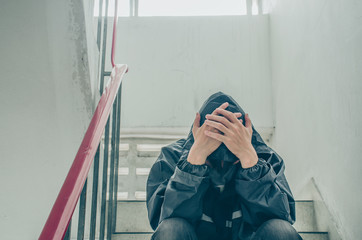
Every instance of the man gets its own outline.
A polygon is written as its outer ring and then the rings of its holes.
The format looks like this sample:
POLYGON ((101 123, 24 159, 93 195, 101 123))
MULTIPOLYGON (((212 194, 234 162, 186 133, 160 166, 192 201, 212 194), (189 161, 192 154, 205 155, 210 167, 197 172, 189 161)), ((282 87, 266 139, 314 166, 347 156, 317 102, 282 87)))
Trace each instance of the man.
POLYGON ((162 148, 158 158, 152 167, 147 182, 147 201, 148 215, 151 226, 155 231, 151 239, 160 240, 251 240, 264 239, 272 240, 279 239, 296 240, 301 238, 292 226, 295 221, 295 202, 284 174, 284 164, 282 158, 273 150, 265 144, 258 132, 254 128, 249 117, 232 97, 218 91, 207 99, 197 114, 190 132, 186 139, 181 139, 162 148))

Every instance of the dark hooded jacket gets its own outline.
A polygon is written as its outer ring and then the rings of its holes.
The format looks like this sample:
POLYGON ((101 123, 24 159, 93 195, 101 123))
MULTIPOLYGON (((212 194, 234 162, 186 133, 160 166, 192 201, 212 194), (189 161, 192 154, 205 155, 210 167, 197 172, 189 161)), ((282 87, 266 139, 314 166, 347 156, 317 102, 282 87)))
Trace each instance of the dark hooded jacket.
MULTIPOLYGON (((282 158, 272 149, 266 145, 257 131, 253 127, 252 144, 258 156, 258 161, 255 166, 243 169, 240 163, 233 164, 238 158, 223 144, 208 157, 213 167, 206 165, 192 165, 187 160, 189 151, 194 142, 192 127, 186 139, 181 139, 162 148, 160 154, 151 169, 147 182, 147 203, 148 215, 151 227, 155 230, 162 220, 174 217, 184 218, 194 226, 199 240, 207 239, 224 240, 250 239, 253 233, 265 221, 275 218, 286 220, 292 224, 295 222, 295 202, 284 174, 285 165, 282 158), (224 164, 221 168, 220 160, 224 160, 224 164)), ((201 116, 200 125, 205 121, 205 115, 212 113, 215 108, 227 101, 229 105, 226 110, 242 113, 243 124, 245 125, 244 111, 232 97, 221 92, 217 92, 209 97, 202 106, 199 112, 201 116)))

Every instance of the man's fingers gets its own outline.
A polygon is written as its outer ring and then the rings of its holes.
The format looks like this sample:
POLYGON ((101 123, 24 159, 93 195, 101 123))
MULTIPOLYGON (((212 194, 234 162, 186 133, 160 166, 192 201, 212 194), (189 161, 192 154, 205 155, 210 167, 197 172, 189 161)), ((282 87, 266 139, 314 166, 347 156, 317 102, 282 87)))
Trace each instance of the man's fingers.
POLYGON ((237 123, 239 121, 235 115, 236 114, 234 114, 231 112, 224 109, 218 108, 216 109, 215 110, 216 113, 224 115, 229 121, 233 123, 237 123))
POLYGON ((206 135, 221 142, 223 142, 224 141, 226 137, 225 136, 218 133, 210 132, 212 131, 205 130, 204 133, 206 135))
POLYGON ((242 115, 242 113, 238 112, 236 113, 234 113, 237 118, 241 117, 242 115))
MULTIPOLYGON (((216 115, 217 111, 218 108, 226 110, 225 109, 230 105, 228 104, 230 103, 226 102, 222 104, 211 113, 211 114, 216 115)), ((238 118, 242 116, 243 115, 239 112, 237 112, 232 114, 235 114, 235 117, 238 118)))
POLYGON ((214 128, 225 134, 228 133, 228 128, 227 128, 221 123, 215 121, 207 120, 206 119, 205 124, 214 128))
MULTIPOLYGON (((225 109, 228 107, 229 103, 228 102, 224 102, 226 103, 221 104, 218 108, 225 109)), ((215 114, 215 112, 217 108, 216 108, 213 112, 212 114, 215 114)))
POLYGON ((222 116, 214 115, 208 115, 210 114, 206 115, 206 119, 214 121, 221 123, 225 126, 230 129, 232 127, 232 123, 226 118, 222 116))

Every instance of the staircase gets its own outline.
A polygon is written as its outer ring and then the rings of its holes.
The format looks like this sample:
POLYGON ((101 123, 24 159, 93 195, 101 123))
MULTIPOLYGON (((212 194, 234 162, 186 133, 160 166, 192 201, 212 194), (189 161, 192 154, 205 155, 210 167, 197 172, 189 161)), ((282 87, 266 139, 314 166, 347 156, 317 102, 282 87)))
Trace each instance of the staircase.
MULTIPOLYGON (((186 136, 189 129, 184 129, 172 135, 166 133, 162 134, 149 133, 147 134, 129 134, 123 132, 121 135, 121 146, 119 168, 118 198, 117 209, 117 217, 116 230, 112 237, 113 240, 131 240, 135 239, 140 240, 150 239, 153 231, 150 226, 148 221, 146 204, 145 200, 146 196, 146 183, 149 171, 159 154, 161 147, 186 136)), ((296 209, 297 219, 294 226, 300 234, 304 240, 328 240, 328 233, 317 229, 317 220, 314 209, 314 202, 311 200, 296 200, 296 209)), ((269 135, 270 137, 270 129, 264 129, 259 132, 268 145, 269 135)))

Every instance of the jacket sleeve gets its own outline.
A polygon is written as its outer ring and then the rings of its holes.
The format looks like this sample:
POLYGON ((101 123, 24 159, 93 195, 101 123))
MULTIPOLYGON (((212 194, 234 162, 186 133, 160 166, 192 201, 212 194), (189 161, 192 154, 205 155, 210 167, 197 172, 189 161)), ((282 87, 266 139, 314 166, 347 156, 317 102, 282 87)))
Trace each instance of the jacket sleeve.
MULTIPOLYGON (((156 161, 156 162, 151 169, 148 181, 147 182, 147 201, 148 215, 151 227, 155 230, 160 222, 167 218, 176 217, 180 217, 188 220, 191 224, 195 224, 201 217, 202 213, 202 199, 209 185, 209 179, 208 174, 209 170, 207 165, 193 165, 188 162, 187 163, 188 151, 184 151, 179 160, 172 174, 169 174, 172 170, 170 167, 166 167, 166 161, 156 161), (166 176, 165 172, 169 172, 166 176)), ((168 156, 161 152, 160 158, 168 156)))
POLYGON ((236 183, 236 191, 241 198, 241 205, 244 221, 245 221, 255 228, 259 226, 267 220, 274 218, 283 219, 293 224, 295 221, 295 202, 292 194, 284 174, 284 163, 280 156, 273 151, 269 152, 271 153, 258 154, 258 161, 256 165, 247 169, 240 168, 235 177, 236 183))

